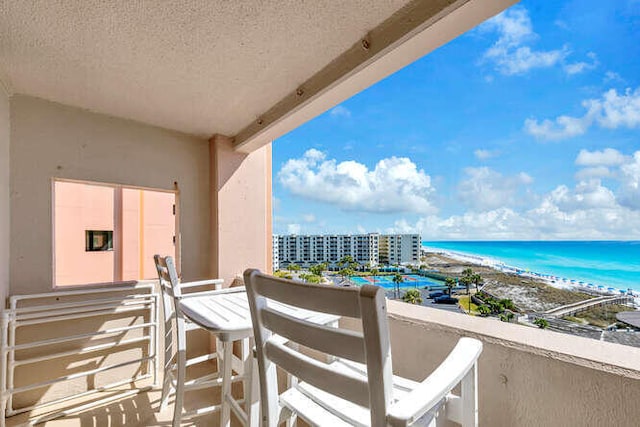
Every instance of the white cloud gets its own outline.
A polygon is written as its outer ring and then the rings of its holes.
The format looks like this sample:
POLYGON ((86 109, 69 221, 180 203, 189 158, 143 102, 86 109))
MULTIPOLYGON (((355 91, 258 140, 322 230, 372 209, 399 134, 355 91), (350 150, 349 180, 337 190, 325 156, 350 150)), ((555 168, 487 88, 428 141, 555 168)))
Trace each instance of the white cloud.
POLYGON ((640 151, 636 151, 633 156, 631 161, 621 166, 620 168, 622 176, 621 178, 620 201, 622 205, 636 210, 640 210, 640 151))
POLYGON ((302 217, 305 222, 311 223, 316 221, 316 219, 315 215, 311 214, 304 214, 302 217))
POLYGON ((640 87, 633 91, 629 88, 623 94, 619 94, 615 89, 610 89, 597 99, 589 99, 582 102, 583 107, 587 110, 582 117, 574 117, 562 115, 553 120, 545 119, 540 122, 536 119, 526 119, 524 125, 525 131, 539 139, 550 140, 560 140, 584 134, 594 123, 604 128, 615 129, 619 127, 633 128, 640 127, 640 87))
POLYGON ((301 158, 288 160, 278 173, 279 182, 294 195, 331 204, 343 210, 354 210, 377 213, 403 212, 428 213, 436 211, 430 199, 434 190, 430 176, 418 168, 410 159, 393 157, 380 160, 371 171, 363 164, 353 161, 338 162, 333 159, 327 160, 322 152, 311 148, 301 158))
MULTIPOLYGON (((537 208, 522 212, 506 207, 483 212, 469 212, 444 218, 436 216, 427 216, 411 224, 405 220, 399 220, 386 232, 419 232, 424 239, 479 240, 489 240, 588 239, 627 239, 631 236, 640 236, 640 216, 637 211, 619 205, 605 206, 601 204, 608 196, 606 191, 598 190, 592 193, 580 194, 589 201, 576 209, 568 209, 567 205, 561 206, 555 204, 553 198, 545 199, 537 208)), ((576 199, 575 190, 567 190, 562 196, 571 199, 576 199)))
POLYGON ((498 35, 498 40, 484 53, 484 58, 494 62, 498 72, 505 75, 523 74, 533 68, 547 68, 562 62, 569 52, 566 48, 550 50, 535 50, 526 44, 536 39, 537 35, 533 30, 532 24, 526 9, 522 7, 512 7, 484 23, 480 29, 484 31, 495 31, 498 35))
POLYGON ((613 81, 625 82, 624 81, 624 79, 618 73, 611 71, 606 71, 603 80, 606 83, 613 81))
POLYGON ((623 156, 624 163, 620 164, 611 155, 611 151, 604 149, 593 157, 586 157, 586 164, 595 164, 599 162, 610 163, 610 168, 602 165, 588 167, 592 176, 597 175, 596 170, 611 172, 609 177, 617 179, 620 186, 615 190, 604 185, 600 179, 580 179, 574 187, 560 185, 540 197, 539 201, 530 209, 518 210, 509 204, 482 211, 469 211, 463 214, 444 217, 433 215, 425 216, 412 223, 404 219, 398 220, 387 232, 420 232, 425 239, 459 239, 463 240, 484 239, 520 239, 524 240, 547 239, 624 239, 640 235, 640 151, 636 151, 632 156, 623 156))
POLYGON ((300 224, 292 223, 287 225, 287 234, 300 234, 301 230, 301 228, 300 224))
POLYGON ((553 121, 546 119, 540 122, 534 119, 525 119, 525 131, 534 136, 541 139, 552 140, 560 140, 584 134, 589 126, 588 122, 580 118, 575 118, 567 116, 560 116, 553 121))
POLYGON ((366 234, 367 231, 366 230, 362 225, 357 225, 356 229, 359 234, 366 234))
POLYGON ((580 181, 572 191, 566 185, 560 185, 546 196, 542 203, 541 208, 547 205, 555 206, 564 212, 568 212, 587 209, 609 208, 617 204, 616 199, 612 191, 602 185, 600 180, 596 179, 592 179, 587 181, 580 181))
POLYGON ((478 168, 467 168, 463 171, 467 177, 458 184, 458 195, 464 204, 478 210, 485 211, 508 205, 513 203, 518 188, 522 185, 530 184, 533 181, 531 177, 524 172, 512 177, 506 177, 499 173, 487 167, 480 167, 478 168))
POLYGON ((496 157, 499 153, 496 151, 494 151, 486 149, 476 149, 474 152, 475 157, 479 160, 483 161, 493 157, 496 157))
POLYGON ((608 167, 604 166, 596 166, 592 167, 587 167, 579 170, 575 175, 576 179, 581 180, 586 180, 594 178, 604 178, 611 177, 612 175, 611 171, 608 167))
POLYGON ((351 111, 345 107, 341 105, 339 105, 331 109, 329 113, 331 117, 337 118, 341 117, 346 118, 350 118, 351 116, 351 111))
POLYGON ((601 151, 589 151, 584 149, 580 150, 575 162, 576 165, 583 166, 610 166, 619 165, 625 162, 626 160, 625 156, 617 150, 611 148, 607 148, 601 151))
POLYGON ((586 56, 592 61, 588 62, 582 61, 571 63, 565 63, 564 68, 565 72, 569 75, 579 74, 583 72, 597 68, 599 62, 595 53, 589 52, 586 56))
MULTIPOLYGON (((490 19, 480 26, 480 31, 494 31, 498 36, 496 42, 484 53, 483 58, 494 63, 496 70, 503 75, 522 75, 533 69, 540 68, 549 68, 560 64, 566 74, 571 75, 582 73, 596 68, 599 64, 597 56, 594 52, 588 52, 585 60, 569 62, 568 58, 571 53, 569 47, 565 45, 560 48, 545 50, 538 50, 531 46, 539 37, 534 31, 527 9, 521 6, 515 6, 490 19)), ((564 23, 556 20, 556 25, 563 27, 564 23)))
POLYGON ((620 127, 635 128, 640 126, 640 86, 633 91, 629 88, 622 94, 618 94, 615 89, 611 89, 605 93, 601 99, 590 100, 582 104, 589 107, 588 115, 593 115, 600 126, 613 129, 620 127))

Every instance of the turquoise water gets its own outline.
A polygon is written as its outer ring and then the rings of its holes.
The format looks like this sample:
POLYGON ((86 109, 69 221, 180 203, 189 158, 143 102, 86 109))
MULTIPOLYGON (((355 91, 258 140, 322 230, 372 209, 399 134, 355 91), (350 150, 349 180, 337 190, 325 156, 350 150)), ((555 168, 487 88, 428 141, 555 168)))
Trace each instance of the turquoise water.
POLYGON ((432 242, 422 241, 423 246, 474 255, 479 255, 503 262, 508 265, 543 274, 548 274, 584 282, 624 289, 630 288, 640 292, 640 241, 494 241, 454 242, 432 242))
MULTIPOLYGON (((404 282, 399 286, 402 288, 413 288, 415 287, 422 288, 426 286, 435 287, 444 287, 443 283, 437 280, 431 279, 417 275, 403 275, 404 282)), ((374 283, 374 278, 370 276, 363 277, 359 276, 353 276, 349 278, 357 285, 374 284, 380 286, 386 289, 393 289, 395 286, 392 275, 386 276, 376 276, 374 283)))

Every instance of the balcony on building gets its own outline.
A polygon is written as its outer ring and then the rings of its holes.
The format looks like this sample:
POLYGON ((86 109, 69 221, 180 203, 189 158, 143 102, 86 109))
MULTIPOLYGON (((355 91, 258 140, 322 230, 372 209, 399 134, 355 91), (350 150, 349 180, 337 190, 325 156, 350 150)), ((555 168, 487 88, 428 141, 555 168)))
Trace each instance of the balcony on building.
MULTIPOLYGON (((187 9, 183 2, 135 3, 66 0, 44 4, 5 1, 0 16, 0 297, 126 286, 158 286, 148 268, 138 268, 135 279, 124 274, 124 264, 112 260, 111 281, 56 286, 53 189, 56 182, 75 182, 167 192, 177 197, 175 254, 184 281, 220 277, 228 287, 249 266, 272 272, 271 142, 514 4, 514 0, 458 0, 371 2, 233 2, 224 5, 198 0, 187 9)), ((633 426, 640 420, 640 349, 390 301, 388 306, 395 373, 420 380, 440 363, 461 336, 482 339, 485 347, 479 362, 480 426, 633 426)), ((88 409, 81 407, 95 395, 5 419, 7 425, 16 426, 52 409, 69 411, 67 415, 48 424, 76 426, 165 426, 170 424, 172 407, 159 411, 160 390, 154 388, 88 409)), ((16 381, 38 382, 46 374, 65 375, 83 364, 99 368, 104 361, 128 356, 106 351, 66 365, 56 364, 31 372, 17 371, 16 381)), ((35 404, 65 395, 77 395, 94 386, 92 378, 80 383, 45 385, 27 398, 35 404)), ((89 228, 93 255, 118 257, 109 250, 110 229, 89 228)), ((196 407, 218 397, 215 392, 203 390, 187 394, 187 407, 196 407)), ((336 263, 337 247, 350 246, 352 238, 324 238, 331 261, 336 263)), ((183 424, 218 426, 216 414, 183 424)), ((197 352, 210 347, 206 334, 187 350, 197 352)), ((71 321, 61 326, 42 326, 42 333, 74 328, 71 321)), ((149 264, 152 254, 140 249, 140 266, 149 264)), ((301 253, 280 237, 290 258, 301 253)), ((125 387, 149 387, 149 379, 125 387)), ((106 326, 95 320, 96 331, 106 326)), ((85 235, 78 242, 85 250, 85 235)))

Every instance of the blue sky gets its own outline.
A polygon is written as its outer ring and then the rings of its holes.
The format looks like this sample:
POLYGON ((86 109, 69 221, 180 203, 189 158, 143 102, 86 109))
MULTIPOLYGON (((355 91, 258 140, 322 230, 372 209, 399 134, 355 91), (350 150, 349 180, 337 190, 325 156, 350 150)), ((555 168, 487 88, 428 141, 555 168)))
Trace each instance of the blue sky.
POLYGON ((640 0, 538 2, 524 1, 277 140, 273 144, 274 233, 310 233, 417 232, 426 240, 640 239, 640 0))

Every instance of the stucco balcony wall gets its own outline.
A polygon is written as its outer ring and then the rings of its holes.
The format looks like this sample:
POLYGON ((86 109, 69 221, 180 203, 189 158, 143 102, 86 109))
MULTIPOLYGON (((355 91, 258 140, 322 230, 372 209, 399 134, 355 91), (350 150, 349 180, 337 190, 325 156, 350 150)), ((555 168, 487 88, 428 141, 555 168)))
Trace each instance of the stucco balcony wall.
POLYGON ((640 349, 511 324, 391 301, 388 303, 394 372, 400 375, 419 380, 429 374, 446 356, 461 336, 470 336, 482 340, 484 347, 479 363, 479 392, 480 426, 637 426, 640 419, 640 407, 637 403, 640 396, 640 349))

